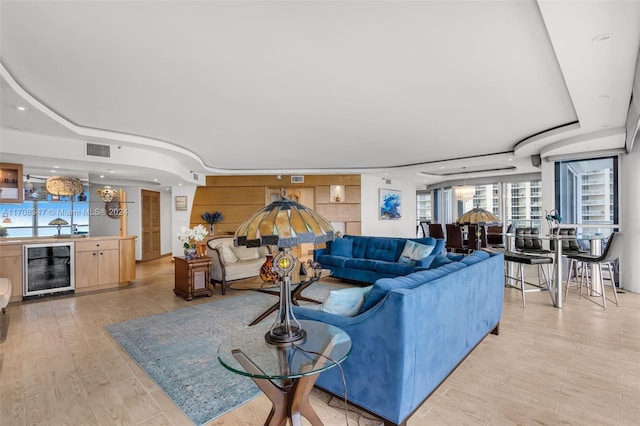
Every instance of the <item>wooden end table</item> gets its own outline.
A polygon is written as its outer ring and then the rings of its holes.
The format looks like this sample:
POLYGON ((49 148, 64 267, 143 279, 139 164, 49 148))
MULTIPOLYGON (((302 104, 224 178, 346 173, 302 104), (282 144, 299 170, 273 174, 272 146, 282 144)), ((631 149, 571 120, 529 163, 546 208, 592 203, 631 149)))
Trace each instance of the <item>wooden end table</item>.
POLYGON ((212 259, 209 257, 200 257, 193 259, 187 259, 183 257, 175 257, 175 284, 174 293, 182 297, 186 300, 191 300, 197 296, 212 296, 213 292, 210 281, 210 272, 212 265, 212 259))

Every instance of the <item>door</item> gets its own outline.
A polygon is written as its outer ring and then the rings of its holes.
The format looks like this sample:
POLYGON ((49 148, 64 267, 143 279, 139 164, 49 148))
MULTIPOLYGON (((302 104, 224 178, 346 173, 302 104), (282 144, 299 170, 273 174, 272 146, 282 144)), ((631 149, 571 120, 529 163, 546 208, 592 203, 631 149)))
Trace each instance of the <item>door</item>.
POLYGON ((157 259, 161 256, 160 249, 160 193, 155 191, 143 190, 141 191, 142 205, 141 203, 142 234, 142 262, 157 259))

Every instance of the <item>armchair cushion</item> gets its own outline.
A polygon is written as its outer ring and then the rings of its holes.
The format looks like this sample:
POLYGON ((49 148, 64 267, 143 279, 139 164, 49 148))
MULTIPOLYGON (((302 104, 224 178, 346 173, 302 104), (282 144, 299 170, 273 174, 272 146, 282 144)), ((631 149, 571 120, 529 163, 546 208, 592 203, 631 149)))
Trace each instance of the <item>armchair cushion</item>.
POLYGON ((257 248, 253 247, 249 248, 250 247, 240 247, 232 246, 231 249, 233 253, 237 258, 237 259, 245 261, 246 260, 252 260, 260 258, 257 248))
POLYGON ((229 264, 234 263, 238 261, 238 259, 229 246, 223 245, 220 246, 223 261, 225 264, 229 264))

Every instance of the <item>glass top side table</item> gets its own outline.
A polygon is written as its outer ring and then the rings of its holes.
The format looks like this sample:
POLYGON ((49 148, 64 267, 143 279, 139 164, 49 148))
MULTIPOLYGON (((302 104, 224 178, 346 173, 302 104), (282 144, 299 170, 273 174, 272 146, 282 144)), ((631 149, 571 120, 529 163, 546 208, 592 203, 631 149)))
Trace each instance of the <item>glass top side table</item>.
POLYGON ((320 372, 327 370, 344 361, 351 351, 352 343, 347 333, 337 327, 319 322, 300 320, 300 324, 307 334, 306 338, 293 344, 278 346, 265 342, 265 333, 268 333, 269 326, 255 326, 242 330, 223 341, 218 349, 218 359, 223 366, 234 373, 250 377, 271 400, 273 406, 265 425, 277 425, 286 424, 286 419, 290 420, 292 425, 302 425, 301 417, 305 417, 314 426, 323 424, 309 403, 309 394, 320 372))

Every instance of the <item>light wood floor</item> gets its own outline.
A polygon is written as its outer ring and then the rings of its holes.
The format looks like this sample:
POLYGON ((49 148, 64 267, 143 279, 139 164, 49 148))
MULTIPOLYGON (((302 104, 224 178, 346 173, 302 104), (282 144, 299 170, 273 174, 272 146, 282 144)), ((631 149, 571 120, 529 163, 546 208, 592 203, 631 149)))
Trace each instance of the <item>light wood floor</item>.
MULTIPOLYGON (((487 337, 410 419, 408 425, 623 425, 640 425, 640 294, 620 294, 620 308, 611 304, 606 311, 571 292, 563 310, 552 307, 547 293, 528 293, 526 310, 521 307, 520 292, 505 288, 505 303, 500 335, 487 337)), ((108 324, 210 301, 207 297, 187 302, 173 294, 173 268, 169 257, 137 266, 137 278, 131 286, 114 291, 10 304, 2 324, 4 340, 0 345, 0 425, 187 425, 191 423, 181 412, 111 338, 103 327, 108 324)), ((263 395, 213 421, 211 425, 262 425, 270 409, 268 399, 263 395)), ((346 425, 340 401, 330 400, 321 391, 314 391, 312 403, 326 425, 346 425)), ((348 425, 375 425, 380 423, 350 411, 348 425)), ((242 292, 230 291, 227 297, 234 297, 242 292)))

